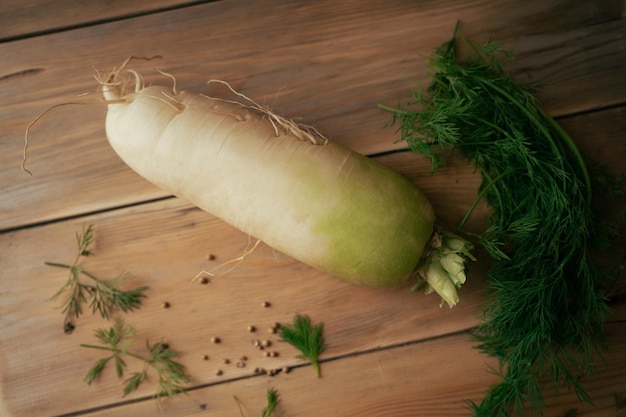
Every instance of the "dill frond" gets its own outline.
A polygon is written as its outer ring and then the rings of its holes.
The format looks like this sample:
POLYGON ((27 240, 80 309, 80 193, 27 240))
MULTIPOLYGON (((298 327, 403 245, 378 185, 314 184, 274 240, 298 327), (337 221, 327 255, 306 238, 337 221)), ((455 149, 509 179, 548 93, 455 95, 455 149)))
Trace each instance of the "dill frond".
POLYGON ((323 334, 323 322, 313 326, 310 319, 307 315, 301 315, 299 314, 294 317, 292 326, 285 325, 281 326, 280 331, 281 341, 287 342, 293 346, 301 352, 298 358, 309 360, 313 366, 318 378, 321 376, 319 361, 318 357, 325 349, 323 334))
POLYGON ((267 391, 267 403, 266 407, 262 410, 262 417, 274 417, 274 412, 280 401, 280 398, 278 392, 275 388, 269 388, 267 391))
POLYGON ((100 344, 98 345, 81 344, 82 347, 107 351, 110 355, 98 360, 94 366, 89 370, 85 378, 86 382, 91 385, 103 371, 108 363, 113 360, 118 378, 122 378, 127 367, 123 357, 131 357, 142 361, 144 366, 141 370, 132 372, 124 382, 123 395, 128 395, 139 387, 148 378, 148 369, 152 368, 158 375, 158 387, 154 396, 159 402, 163 396, 171 397, 185 392, 185 384, 191 381, 184 366, 174 359, 179 355, 169 345, 162 340, 153 344, 146 341, 147 354, 143 355, 130 351, 135 330, 133 326, 126 325, 121 318, 116 317, 110 329, 100 328, 95 330, 94 334, 100 344))
POLYGON ((110 280, 101 279, 84 270, 80 264, 83 257, 92 255, 91 247, 94 242, 94 230, 93 225, 89 225, 80 233, 76 233, 76 237, 78 249, 76 257, 71 265, 54 262, 45 262, 45 265, 62 268, 69 270, 69 277, 65 284, 51 298, 55 300, 65 293, 69 294, 63 306, 62 312, 65 313, 65 321, 66 329, 73 329, 73 323, 83 312, 83 305, 88 302, 93 314, 98 313, 107 320, 115 313, 120 311, 127 312, 137 309, 141 306, 141 299, 145 297, 144 293, 149 287, 143 286, 124 291, 119 288, 132 280, 134 276, 125 272, 110 280), (81 281, 81 277, 90 278, 94 284, 87 284, 81 281))

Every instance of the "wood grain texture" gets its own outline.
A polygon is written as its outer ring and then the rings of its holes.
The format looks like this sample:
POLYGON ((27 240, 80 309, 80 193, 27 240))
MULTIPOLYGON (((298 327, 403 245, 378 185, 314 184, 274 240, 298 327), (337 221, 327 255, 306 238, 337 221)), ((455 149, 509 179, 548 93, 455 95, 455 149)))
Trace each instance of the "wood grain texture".
MULTIPOLYGON (((112 277, 125 269, 138 276, 137 285, 150 285, 149 297, 141 311, 127 316, 139 329, 138 337, 154 340, 163 337, 184 352, 182 360, 189 368, 196 384, 205 384, 250 374, 254 366, 270 367, 296 364, 294 350, 283 346, 275 347, 281 354, 279 358, 265 359, 249 342, 255 338, 274 338, 266 330, 276 322, 288 322, 296 312, 308 314, 316 321, 324 321, 328 347, 325 359, 465 330, 474 326, 482 300, 479 268, 474 271, 472 284, 463 290, 464 300, 462 308, 440 309, 438 297, 411 293, 409 285, 382 291, 356 287, 326 275, 262 246, 257 249, 234 269, 218 268, 217 275, 208 286, 192 280, 197 274, 240 256, 250 243, 244 234, 177 199, 157 203, 5 234, 0 244, 4 266, 10 267, 2 277, 3 301, 1 314, 3 331, 0 338, 3 415, 61 414, 75 409, 96 407, 119 401, 121 387, 118 379, 111 375, 90 389, 81 379, 100 353, 78 348, 79 343, 93 343, 92 329, 106 324, 87 315, 78 321, 77 328, 71 336, 63 335, 60 303, 48 299, 67 279, 67 271, 44 266, 43 261, 69 262, 76 252, 73 231, 81 230, 83 222, 94 223, 96 230, 95 255, 84 262, 85 269, 102 277, 112 277), (247 369, 227 369, 219 379, 212 374, 223 358, 237 359, 242 354, 251 358, 247 369), (67 397, 76 394, 81 398, 81 405, 68 405, 67 397), (248 324, 259 328, 258 335, 247 332, 248 324), (219 345, 209 343, 213 335, 222 339, 219 345), (47 389, 33 393, 32 383, 47 389), (271 301, 271 309, 261 308, 262 301, 271 301), (169 309, 160 308, 164 300, 172 304, 169 309), (215 261, 206 261, 206 254, 215 254, 215 261), (201 360, 205 353, 214 358, 208 362, 201 360)), ((145 396, 154 390, 154 385, 149 385, 129 398, 145 396)))
POLYGON ((0 5, 0 21, 4 24, 0 28, 0 42, 18 38, 32 37, 51 32, 67 30, 78 27, 92 25, 112 20, 127 18, 138 15, 157 12, 165 9, 187 5, 194 2, 178 0, 152 0, 148 2, 137 0, 114 1, 92 0, 87 2, 79 0, 65 0, 61 2, 52 0, 5 0, 0 5))
MULTIPOLYGON (((19 170, 25 128, 42 110, 61 102, 98 101, 92 69, 118 65, 129 55, 163 55, 162 59, 138 65, 151 82, 164 81, 153 69, 154 65, 177 76, 179 87, 206 93, 206 80, 217 77, 281 114, 300 117, 336 141, 374 158, 411 179, 428 196, 442 220, 456 225, 475 198, 480 180, 460 155, 450 155, 448 164, 433 176, 425 159, 401 150, 387 114, 377 108, 378 103, 392 104, 408 99, 415 84, 429 79, 423 56, 449 37, 458 18, 466 36, 483 41, 492 36, 519 54, 506 68, 522 81, 528 72, 545 85, 538 97, 570 133, 585 157, 605 163, 613 172, 623 171, 626 154, 626 83, 626 34, 623 1, 536 0, 346 1, 228 0, 194 5, 172 0, 157 2, 68 2, 51 5, 47 0, 20 1, 21 12, 11 0, 0 5, 0 38, 26 38, 0 44, 0 191, 0 413, 2 417, 81 415, 86 416, 240 416, 234 397, 240 398, 246 416, 260 415, 267 387, 276 387, 283 397, 279 416, 359 415, 422 416, 468 416, 465 400, 480 400, 495 377, 486 370, 493 361, 474 349, 470 334, 488 300, 483 279, 489 264, 483 260, 474 264, 458 307, 440 309, 437 297, 411 293, 409 283, 396 289, 375 290, 349 285, 261 245, 231 270, 228 261, 238 258, 253 242, 234 228, 145 182, 124 165, 106 143, 103 126, 106 109, 101 105, 68 105, 52 110, 32 128, 28 166, 34 173, 32 179, 19 170), (86 223, 96 225, 95 255, 83 260, 86 270, 108 279, 125 270, 136 275, 136 284, 151 286, 142 309, 124 317, 138 328, 136 347, 164 337, 181 356, 193 379, 189 396, 168 400, 159 413, 151 397, 156 385, 153 379, 124 399, 121 382, 110 369, 90 388, 82 380, 100 354, 78 346, 95 342, 92 331, 109 323, 85 313, 70 336, 63 333, 60 303, 49 298, 67 279, 66 271, 43 265, 44 261, 71 262, 75 254, 75 236, 86 223), (317 381, 310 366, 295 357, 297 352, 266 331, 274 322, 289 322, 295 313, 309 314, 314 321, 324 322, 328 348, 322 357, 322 378, 317 381), (280 356, 268 359, 250 345, 253 338, 271 338, 280 356), (292 367, 292 372, 274 377, 252 375, 256 366, 267 368, 292 367), (208 286, 192 279, 203 269, 217 273, 208 286), (247 368, 237 368, 233 363, 241 355, 249 356, 247 368), (214 335, 223 339, 219 346, 209 341, 214 335), (181 7, 153 14, 154 9, 171 7, 181 7), (258 333, 249 333, 247 326, 256 325, 258 333), (100 13, 102 21, 88 17, 100 13)), ((570 394, 547 391, 547 417, 561 417, 566 410, 578 407, 580 416, 623 417, 614 405, 614 393, 626 393, 626 306, 615 302, 606 327, 614 343, 592 381, 585 381, 597 407, 582 406, 570 394)), ((484 230, 489 210, 480 204, 467 225, 471 231, 484 230)), ((612 254, 606 260, 614 263, 621 254, 612 254)), ((620 282, 616 291, 624 293, 626 283, 620 282)))
POLYGON ((385 128, 390 116, 377 108, 378 103, 394 104, 409 97, 410 89, 419 81, 426 82, 427 70, 423 56, 449 37, 457 18, 462 20, 465 34, 481 41, 492 35, 520 54, 508 68, 522 80, 528 70, 546 86, 541 95, 542 104, 555 116, 613 105, 623 99, 626 87, 621 78, 626 66, 626 39, 621 21, 621 9, 614 0, 590 3, 570 0, 530 1, 520 8, 517 0, 495 2, 469 1, 418 2, 397 0, 382 3, 377 1, 296 3, 289 1, 245 2, 234 0, 207 4, 8 43, 0 44, 0 55, 12 58, 0 63, 0 86, 0 125, 0 166, 4 192, 0 212, 0 230, 57 219, 161 197, 165 194, 135 175, 117 159, 105 141, 103 129, 104 109, 98 106, 65 106, 52 111, 32 129, 29 166, 35 175, 31 179, 20 170, 24 130, 37 114, 54 104, 77 101, 77 94, 92 93, 81 100, 99 101, 94 94, 93 67, 107 68, 122 62, 128 55, 162 55, 164 59, 139 68, 147 71, 154 65, 177 76, 180 87, 204 93, 206 80, 217 77, 228 81, 245 94, 285 115, 301 117, 304 122, 314 125, 332 139, 367 155, 396 148, 394 129, 385 128), (558 11, 559 25, 547 25, 545 20, 558 11))
MULTIPOLYGON (((189 392, 187 396, 166 401, 160 413, 152 401, 132 402, 87 414, 94 417, 110 417, 124 415, 139 417, 153 416, 157 413, 173 417, 202 416, 240 416, 235 397, 240 401, 246 416, 258 416, 265 405, 265 393, 268 388, 275 388, 282 397, 277 414, 307 417, 316 417, 322 415, 407 417, 405 416, 462 417, 470 415, 467 400, 480 400, 484 393, 482 388, 496 381, 496 377, 484 371, 486 366, 496 364, 476 353, 467 334, 457 334, 449 337, 364 353, 340 359, 323 362, 324 378, 316 379, 310 366, 298 367, 285 374, 279 374, 275 377, 255 376, 217 385, 206 386, 189 392)), ((607 364, 598 364, 596 378, 587 384, 596 406, 581 403, 573 396, 546 388, 546 401, 549 406, 544 417, 561 417, 569 410, 576 408, 580 417, 622 417, 623 411, 616 408, 614 393, 623 392, 623 375, 626 370, 626 357, 622 353, 626 347, 625 334, 621 325, 609 325, 607 333, 614 337, 615 349, 606 356, 607 364)))

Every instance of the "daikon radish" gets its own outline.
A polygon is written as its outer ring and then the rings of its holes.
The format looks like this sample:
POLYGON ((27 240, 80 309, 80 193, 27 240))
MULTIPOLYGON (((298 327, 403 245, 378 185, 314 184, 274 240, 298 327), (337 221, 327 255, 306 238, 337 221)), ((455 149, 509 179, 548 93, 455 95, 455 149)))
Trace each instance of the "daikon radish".
MULTIPOLYGON (((242 103, 177 90, 175 86, 144 86, 140 75, 125 65, 99 77, 102 92, 107 103, 106 132, 110 144, 123 161, 143 177, 172 194, 179 196, 275 249, 322 271, 354 283, 377 287, 393 286, 403 282, 417 269, 429 241, 433 235, 434 214, 430 202, 411 181, 373 160, 325 139, 316 131, 275 115, 242 95, 242 103)), ((452 305, 458 300, 455 281, 451 279, 452 293, 442 297, 452 305)))

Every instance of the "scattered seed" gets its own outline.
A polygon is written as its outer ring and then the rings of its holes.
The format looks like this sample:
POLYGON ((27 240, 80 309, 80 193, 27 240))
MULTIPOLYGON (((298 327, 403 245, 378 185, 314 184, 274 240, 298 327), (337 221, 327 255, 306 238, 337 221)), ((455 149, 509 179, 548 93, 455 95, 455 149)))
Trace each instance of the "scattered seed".
POLYGON ((226 364, 230 364, 230 359, 226 358, 224 360, 223 358, 223 363, 226 364))
POLYGON ((200 404, 199 408, 202 410, 207 410, 208 406, 207 404, 203 403, 204 404, 200 404))
POLYGON ((213 254, 208 254, 204 257, 208 260, 212 260, 211 261, 216 259, 216 256, 213 254))
POLYGON ((271 353, 270 351, 270 356, 273 357, 277 357, 279 356, 278 352, 274 351, 272 351, 271 353))
POLYGON ((171 304, 168 302, 166 301, 161 304, 162 309, 163 308, 166 309, 170 308, 171 304))
POLYGON ((71 334, 75 329, 75 325, 71 322, 66 322, 64 325, 64 333, 67 334, 71 334))
POLYGON ((205 285, 209 283, 210 281, 208 277, 205 277, 201 278, 201 279, 200 283, 205 285))
POLYGON ((278 370, 273 369, 271 370, 269 370, 268 373, 269 376, 273 376, 276 375, 277 371, 278 370))
POLYGON ((253 339, 252 342, 251 342, 254 347, 258 347, 261 346, 261 342, 257 339, 253 339))
POLYGON ((221 342, 220 338, 218 337, 212 337, 211 340, 212 343, 216 343, 216 344, 221 342))
POLYGON ((271 328, 268 328, 268 332, 271 334, 275 334, 277 332, 277 328, 273 327, 269 327, 271 328))
POLYGON ((264 301, 263 303, 262 301, 262 307, 267 308, 271 306, 271 305, 268 301, 264 301))
POLYGON ((206 354, 203 356, 203 360, 209 360, 209 355, 206 354))
POLYGON ((258 367, 257 366, 254 370, 255 375, 256 374, 260 374, 262 371, 262 369, 258 367))
POLYGON ((282 372, 285 373, 285 374, 290 372, 290 368, 286 366, 282 368, 282 372))
POLYGON ((222 370, 219 370, 219 369, 215 371, 215 375, 217 376, 221 376, 223 374, 222 370))
POLYGON ((273 327, 277 329, 279 329, 281 326, 280 322, 275 322, 273 327))
POLYGON ((247 364, 243 361, 238 361, 236 365, 238 369, 239 368, 244 368, 246 365, 247 364))
POLYGON ((254 332, 256 331, 256 327, 252 325, 248 326, 248 331, 250 332, 254 332))
POLYGON ((247 356, 243 355, 245 356, 241 356, 240 359, 240 361, 245 361, 243 362, 247 361, 248 357, 247 359, 247 356))
POLYGON ((270 352, 266 351, 265 353, 264 351, 264 356, 267 357, 271 356, 270 355, 270 352))
POLYGON ((264 340, 261 342, 261 346, 266 347, 272 346, 271 345, 271 341, 269 340, 264 340))

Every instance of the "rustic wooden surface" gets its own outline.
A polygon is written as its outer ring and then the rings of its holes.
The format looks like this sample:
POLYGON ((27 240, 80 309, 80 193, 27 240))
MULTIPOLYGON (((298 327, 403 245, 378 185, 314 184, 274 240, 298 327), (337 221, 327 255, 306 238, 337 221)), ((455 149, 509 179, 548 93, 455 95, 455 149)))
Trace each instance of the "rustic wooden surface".
MULTIPOLYGON (((240 255, 249 244, 248 236, 147 183, 126 167, 109 148, 102 129, 106 109, 100 105, 70 105, 53 109, 32 129, 28 165, 33 178, 20 171, 25 127, 41 112, 54 104, 84 100, 98 101, 92 69, 115 66, 131 55, 160 55, 164 58, 143 66, 148 72, 153 66, 176 75, 180 87, 205 93, 207 79, 220 78, 283 115, 300 117, 336 141, 375 158, 412 179, 429 196, 441 218, 458 222, 475 195, 479 181, 464 160, 455 157, 437 176, 430 176, 428 162, 407 152, 385 153, 403 148, 377 103, 393 104, 408 97, 413 86, 428 79, 423 56, 449 37, 458 18, 466 35, 481 41, 494 36, 519 54, 506 68, 522 80, 527 72, 546 85, 539 95, 543 105, 571 134, 585 155, 606 163, 614 171, 623 170, 626 153, 626 36, 623 2, 615 0, 387 1, 244 1, 190 2, 161 0, 146 7, 142 1, 93 2, 5 1, 0 6, 0 289, 0 416, 192 416, 240 416, 234 396, 238 397, 247 416, 260 415, 267 387, 276 387, 281 394, 280 416, 468 416, 467 400, 479 401, 496 378, 487 371, 494 362, 474 349, 470 334, 485 303, 484 261, 474 265, 458 307, 439 309, 437 297, 410 293, 409 286, 386 290, 359 288, 327 276, 262 245, 233 270, 204 285, 192 280, 197 273, 240 255), (75 234, 87 223, 96 227, 95 255, 84 261, 85 269, 109 278, 126 269, 137 276, 137 284, 151 286, 143 307, 125 318, 138 328, 139 340, 165 338, 179 352, 193 379, 188 396, 166 400, 159 412, 150 396, 155 387, 153 380, 123 399, 121 382, 109 370, 89 388, 82 379, 99 355, 78 345, 94 342, 93 329, 108 323, 87 313, 70 336, 63 333, 60 305, 49 298, 66 281, 65 271, 44 266, 43 261, 72 262, 75 250, 75 234), (263 358, 251 347, 247 325, 256 325, 262 333, 272 322, 288 322, 298 312, 325 323, 328 348, 322 357, 322 379, 315 379, 311 368, 288 346, 278 344, 279 358, 263 358), (255 366, 270 368, 293 367, 291 372, 273 377, 252 375, 255 366), (247 368, 221 364, 222 359, 250 356, 247 368), (221 337, 223 344, 210 344, 211 336, 221 337), (261 308, 262 301, 271 301, 271 308, 261 308)), ((614 393, 626 393, 626 307, 616 303, 606 325, 614 345, 587 385, 596 407, 580 404, 570 395, 547 390, 548 416, 558 416, 577 407, 581 416, 624 416, 626 411, 615 409, 614 393)), ((479 209, 469 226, 481 230, 486 208, 479 209)))

